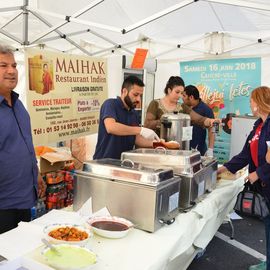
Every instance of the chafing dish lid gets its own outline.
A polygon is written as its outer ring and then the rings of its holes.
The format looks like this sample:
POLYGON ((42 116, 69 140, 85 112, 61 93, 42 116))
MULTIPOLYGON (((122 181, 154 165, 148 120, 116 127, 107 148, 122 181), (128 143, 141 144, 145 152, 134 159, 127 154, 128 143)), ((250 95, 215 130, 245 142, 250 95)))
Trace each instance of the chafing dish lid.
POLYGON ((216 162, 218 160, 214 157, 209 157, 203 156, 201 157, 202 161, 202 164, 204 167, 207 166, 212 163, 216 162))
POLYGON ((168 150, 163 148, 161 149, 155 148, 157 149, 142 148, 137 149, 125 152, 122 153, 121 158, 122 160, 126 159, 130 159, 136 162, 141 163, 147 163, 149 164, 154 163, 158 163, 164 165, 172 166, 173 167, 186 166, 190 167, 199 163, 201 163, 201 156, 199 151, 195 150, 168 150))
POLYGON ((105 178, 124 181, 130 182, 134 182, 149 185, 157 185, 161 182, 173 178, 173 171, 171 168, 157 167, 159 168, 149 165, 145 165, 134 162, 130 160, 123 160, 123 161, 115 159, 106 158, 104 159, 85 161, 83 165, 83 172, 93 174, 105 178))

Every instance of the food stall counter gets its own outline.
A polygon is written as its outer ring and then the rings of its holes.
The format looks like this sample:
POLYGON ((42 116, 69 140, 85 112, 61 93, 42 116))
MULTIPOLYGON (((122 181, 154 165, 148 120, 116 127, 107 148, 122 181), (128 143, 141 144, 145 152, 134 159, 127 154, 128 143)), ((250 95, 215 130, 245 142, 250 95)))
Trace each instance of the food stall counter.
MULTIPOLYGON (((126 237, 121 239, 107 239, 94 235, 87 245, 91 250, 97 254, 98 258, 97 264, 92 267, 93 270, 127 270, 163 270, 186 269, 196 254, 197 250, 205 248, 211 240, 219 227, 228 214, 232 211, 238 193, 243 188, 244 176, 243 176, 234 181, 220 180, 215 190, 209 194, 199 203, 187 213, 180 213, 173 224, 161 228, 154 233, 150 233, 136 229, 132 229, 126 237)), ((22 266, 26 267, 30 270, 37 269, 36 263, 42 265, 42 269, 47 270, 52 269, 45 265, 40 254, 40 250, 42 245, 41 241, 44 226, 53 222, 58 222, 83 223, 84 219, 75 212, 69 212, 62 210, 54 210, 31 223, 21 223, 16 229, 0 235, 0 254, 12 261, 20 256, 22 266), (32 247, 29 242, 29 238, 33 242, 32 247)))

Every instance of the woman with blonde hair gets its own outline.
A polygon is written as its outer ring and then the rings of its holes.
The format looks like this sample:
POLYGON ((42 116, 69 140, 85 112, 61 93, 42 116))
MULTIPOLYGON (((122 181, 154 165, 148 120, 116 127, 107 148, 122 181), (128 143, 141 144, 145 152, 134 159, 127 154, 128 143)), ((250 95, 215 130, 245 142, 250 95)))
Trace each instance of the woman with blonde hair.
MULTIPOLYGON (((241 152, 218 169, 218 174, 228 170, 232 173, 235 173, 247 165, 249 165, 249 173, 247 179, 251 184, 256 185, 256 188, 260 190, 269 204, 270 200, 270 164, 266 161, 267 146, 267 142, 270 141, 270 88, 265 86, 261 86, 252 91, 250 99, 250 105, 253 115, 259 118, 255 123, 252 131, 251 131, 241 152)), ((263 261, 257 265, 250 266, 248 270, 270 270, 270 214, 264 218, 266 237, 266 261, 263 261)))

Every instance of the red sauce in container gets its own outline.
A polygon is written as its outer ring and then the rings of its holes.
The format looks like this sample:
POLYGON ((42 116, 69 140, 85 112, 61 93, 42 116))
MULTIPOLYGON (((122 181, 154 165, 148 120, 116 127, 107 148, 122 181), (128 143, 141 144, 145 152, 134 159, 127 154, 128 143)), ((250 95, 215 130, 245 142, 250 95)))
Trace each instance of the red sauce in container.
POLYGON ((103 220, 105 221, 96 221, 91 224, 91 226, 92 226, 99 229, 111 231, 124 231, 129 229, 129 227, 125 224, 119 222, 113 221, 109 221, 103 220))

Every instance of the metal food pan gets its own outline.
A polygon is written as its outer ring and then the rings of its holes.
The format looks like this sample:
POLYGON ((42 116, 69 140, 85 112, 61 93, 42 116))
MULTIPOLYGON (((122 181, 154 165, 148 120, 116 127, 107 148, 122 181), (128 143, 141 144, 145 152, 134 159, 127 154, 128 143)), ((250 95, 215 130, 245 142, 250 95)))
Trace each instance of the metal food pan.
POLYGON ((86 175, 89 174, 109 179, 121 180, 122 181, 141 183, 149 185, 158 185, 159 183, 167 180, 173 178, 173 172, 172 168, 165 168, 160 166, 156 167, 156 166, 147 165, 136 163, 130 160, 125 160, 123 161, 115 159, 108 159, 92 160, 84 162, 82 173, 86 175))

